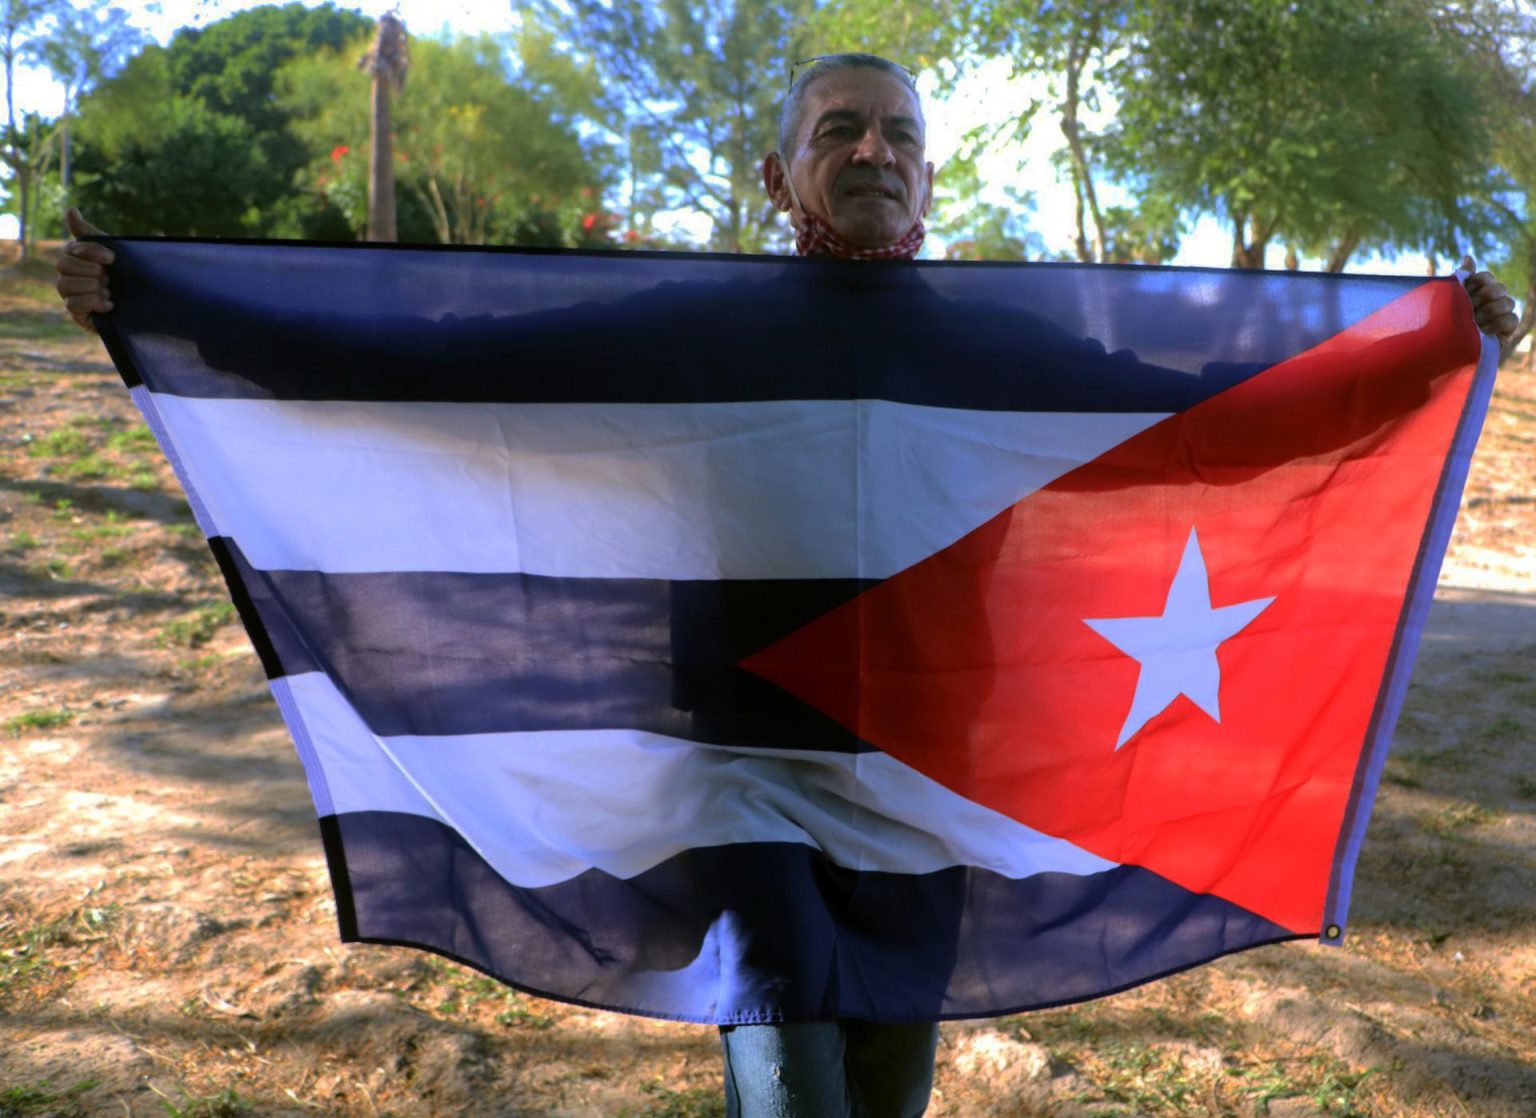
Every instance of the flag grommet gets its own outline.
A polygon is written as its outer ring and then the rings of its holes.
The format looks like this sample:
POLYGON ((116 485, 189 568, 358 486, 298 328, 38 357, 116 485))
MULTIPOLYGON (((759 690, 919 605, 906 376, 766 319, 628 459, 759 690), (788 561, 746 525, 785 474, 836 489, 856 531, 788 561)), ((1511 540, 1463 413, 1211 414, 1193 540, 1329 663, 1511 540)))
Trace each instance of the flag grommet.
POLYGON ((1329 924, 1324 931, 1324 938, 1328 940, 1337 940, 1341 938, 1342 934, 1342 930, 1340 926, 1336 924, 1329 924))

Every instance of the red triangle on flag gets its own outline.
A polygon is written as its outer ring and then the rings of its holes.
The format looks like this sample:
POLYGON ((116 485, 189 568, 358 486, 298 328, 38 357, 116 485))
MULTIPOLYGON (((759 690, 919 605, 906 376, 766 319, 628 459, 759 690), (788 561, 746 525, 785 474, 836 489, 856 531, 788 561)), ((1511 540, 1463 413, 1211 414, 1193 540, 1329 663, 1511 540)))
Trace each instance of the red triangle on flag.
POLYGON ((1217 895, 1299 933, 1319 928, 1336 844, 1440 479, 1475 370, 1480 343, 1463 295, 1454 281, 1431 281, 1319 345, 1148 429, 1022 500, 959 540, 741 662, 876 746, 960 794, 1110 860, 1144 867, 1195 892, 1217 895), (1220 720, 1179 696, 1116 748, 1137 688, 1140 666, 1086 622, 1160 615, 1193 529, 1198 532, 1213 608, 1273 598, 1245 628, 1219 645, 1220 720))

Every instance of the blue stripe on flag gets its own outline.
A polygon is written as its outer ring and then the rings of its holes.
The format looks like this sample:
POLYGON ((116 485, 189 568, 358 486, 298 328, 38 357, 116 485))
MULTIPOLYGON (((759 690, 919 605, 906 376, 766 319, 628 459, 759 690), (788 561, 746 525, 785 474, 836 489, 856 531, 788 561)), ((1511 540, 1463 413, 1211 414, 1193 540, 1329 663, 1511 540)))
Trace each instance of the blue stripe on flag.
POLYGON ((735 663, 862 591, 869 584, 859 580, 743 580, 724 582, 582 579, 443 573, 329 574, 305 571, 260 572, 250 568, 234 541, 218 541, 247 596, 281 675, 325 670, 373 732, 382 735, 440 736, 504 731, 597 729, 618 726, 697 741, 780 748, 855 751, 865 747, 840 724, 735 663))
POLYGON ((1384 278, 1246 273, 1107 269, 1085 284, 1049 267, 991 269, 942 263, 889 267, 793 260, 580 254, 538 258, 538 282, 511 287, 504 276, 476 291, 469 277, 508 258, 492 251, 477 257, 427 250, 391 249, 389 275, 380 276, 377 249, 308 246, 302 277, 289 266, 294 246, 155 241, 149 253, 132 238, 112 238, 117 316, 138 324, 125 352, 152 391, 204 397, 437 401, 601 402, 880 399, 934 406, 1031 411, 1174 411, 1320 342, 1399 295, 1402 282, 1384 278), (240 274, 238 293, 198 287, 199 274, 240 274), (1212 364, 1207 356, 1242 349, 1241 362, 1212 364), (1179 322, 1180 345, 1168 347, 1170 321, 1179 322))
POLYGON ((1088 877, 1046 873, 1018 880, 964 866, 922 875, 864 873, 835 866, 800 844, 741 844, 691 850, 629 879, 592 870, 554 886, 527 890, 508 885, 449 827, 421 816, 368 812, 331 816, 329 853, 345 938, 428 947, 532 993, 565 1001, 659 1017, 721 1024, 848 1017, 889 1021, 920 1021, 1014 1012, 1065 1004, 1130 987, 1238 950, 1298 937, 1227 902, 1187 892, 1152 873, 1128 866, 1088 877))

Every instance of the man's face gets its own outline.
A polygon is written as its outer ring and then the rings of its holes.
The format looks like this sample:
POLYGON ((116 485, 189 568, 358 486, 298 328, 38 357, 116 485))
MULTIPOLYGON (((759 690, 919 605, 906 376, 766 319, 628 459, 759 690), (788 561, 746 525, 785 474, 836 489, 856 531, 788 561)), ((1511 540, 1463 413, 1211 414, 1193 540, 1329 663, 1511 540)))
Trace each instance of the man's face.
MULTIPOLYGON (((803 113, 787 156, 795 190, 804 209, 824 219, 846 241, 859 248, 881 247, 899 240, 930 207, 934 167, 924 160, 924 127, 917 98, 896 76, 871 68, 837 69, 814 79, 804 92, 803 113)), ((790 197, 779 161, 771 156, 764 164, 764 179, 770 195, 781 210, 790 210, 790 197)))

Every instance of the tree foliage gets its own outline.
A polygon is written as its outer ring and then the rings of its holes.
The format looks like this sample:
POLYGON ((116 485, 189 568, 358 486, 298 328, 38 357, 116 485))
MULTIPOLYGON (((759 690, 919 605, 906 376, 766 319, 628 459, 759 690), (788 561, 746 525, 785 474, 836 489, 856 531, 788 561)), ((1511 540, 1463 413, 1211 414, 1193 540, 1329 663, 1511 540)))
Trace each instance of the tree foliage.
POLYGON ((54 234, 60 223, 50 204, 58 202, 59 194, 57 168, 59 128, 57 123, 35 112, 28 112, 3 129, 4 159, 8 172, 8 190, 0 211, 17 217, 24 260, 31 244, 40 236, 54 234))
MULTIPOLYGON (((1047 79, 1045 100, 1035 102, 1000 136, 1023 140, 1042 109, 1054 117, 1064 141, 1058 162, 1065 166, 1075 203, 1075 254, 1081 262, 1109 259, 1110 233, 1106 211, 1100 201, 1101 181, 1094 154, 1099 145, 1084 123, 1085 113, 1096 112, 1111 94, 1108 79, 1110 61, 1126 50, 1132 5, 1126 0, 1084 0, 1075 4, 1031 4, 1024 0, 982 0, 961 10, 960 43, 974 60, 1003 55, 1012 62, 1013 76, 1044 75, 1047 79)), ((1166 221, 1162 227, 1166 236, 1175 236, 1166 221)))
POLYGON ((1015 78, 1028 79, 1038 98, 993 129, 974 131, 961 158, 974 159, 980 146, 1015 143, 1049 120, 1062 134, 1056 165, 1076 196, 1075 253, 1081 260, 1168 259, 1183 229, 1202 216, 1217 215, 1234 230, 1234 264, 1260 265, 1271 242, 1323 257, 1335 269, 1365 248, 1389 254, 1418 248, 1448 255, 1453 244, 1490 245, 1511 235, 1497 197, 1510 169, 1490 152, 1499 145, 1493 125, 1509 108, 1509 90, 1490 89, 1488 59, 1505 75, 1532 73, 1510 57, 1511 43, 1527 42, 1532 10, 1523 0, 1256 0, 1241 5, 1212 0, 937 0, 902 19, 877 0, 836 0, 822 17, 829 25, 885 43, 914 45, 948 89, 991 58, 1007 58, 1015 78), (1105 203, 1110 187, 1133 205, 1105 203))
MULTIPOLYGON (((1500 277, 1521 302, 1519 325, 1508 349, 1530 337, 1536 325, 1536 12, 1530 5, 1504 0, 1456 0, 1446 4, 1448 19, 1474 57, 1484 112, 1492 117, 1490 157, 1508 179, 1496 185, 1486 202, 1502 217, 1504 250, 1490 261, 1500 277)), ((1536 347, 1531 347, 1530 366, 1536 372, 1536 347)))
POLYGON ((72 113, 82 93, 104 78, 116 73, 134 52, 144 44, 147 37, 129 22, 129 13, 102 0, 72 0, 68 4, 55 5, 47 12, 47 27, 32 44, 34 56, 47 68, 64 90, 64 115, 72 113))
POLYGON ((365 33, 370 24, 362 16, 326 5, 312 9, 293 3, 247 10, 203 28, 181 28, 167 47, 149 46, 81 102, 77 132, 80 138, 78 202, 103 227, 135 232, 188 235, 320 236, 337 226, 333 215, 292 191, 295 175, 309 163, 311 153, 290 127, 290 112, 275 98, 274 75, 289 59, 324 48, 337 49, 365 33))
POLYGON ((47 32, 34 41, 35 55, 64 89, 63 110, 58 122, 59 144, 59 197, 51 200, 50 210, 57 211, 69 200, 71 181, 72 123, 81 95, 118 70, 148 38, 129 22, 128 11, 99 0, 74 0, 67 4, 53 7, 49 14, 47 32))
POLYGON ((29 215, 32 210, 35 187, 45 172, 45 163, 51 159, 53 140, 51 132, 46 144, 38 144, 37 129, 17 122, 14 95, 15 72, 18 64, 27 60, 33 49, 33 34, 48 11, 48 0, 0 0, 0 72, 5 83, 6 113, 0 137, 0 162, 4 168, 7 190, 7 209, 18 216, 20 231, 20 259, 27 259, 32 232, 29 228, 29 215))
POLYGON ((1029 216, 1035 206, 1034 195, 1006 187, 1007 205, 975 201, 982 190, 980 176, 974 160, 959 159, 940 170, 935 181, 935 215, 931 228, 945 243, 945 258, 963 260, 1023 260, 1046 255, 1046 247, 1040 235, 1029 228, 1029 216))
POLYGON ((1126 58, 1112 69, 1118 117, 1103 146, 1109 164, 1134 183, 1140 196, 1154 203, 1222 216, 1233 230, 1233 265, 1261 267, 1266 245, 1277 239, 1326 256, 1335 271, 1358 249, 1422 249, 1452 255, 1460 242, 1485 238, 1494 223, 1473 201, 1486 191, 1489 174, 1487 118, 1479 112, 1478 85, 1470 57, 1419 0, 1314 0, 1303 6, 1284 0, 1257 0, 1238 7, 1215 0, 1140 4, 1126 58))
MULTIPOLYGON (((605 152, 578 136, 569 108, 558 103, 570 73, 541 73, 545 58, 537 41, 530 50, 532 64, 519 56, 517 74, 531 76, 529 81, 514 80, 505 42, 486 35, 447 43, 416 39, 412 46, 410 78, 394 102, 396 179, 402 192, 400 238, 448 243, 605 244, 615 221, 603 208, 605 152)), ((307 56, 289 64, 279 77, 280 103, 293 115, 295 132, 316 155, 300 176, 300 183, 324 198, 358 231, 364 226, 368 76, 354 64, 361 43, 344 49, 307 56)))
POLYGON ((764 153, 777 147, 777 115, 794 60, 816 52, 805 29, 820 0, 737 0, 705 6, 676 0, 544 0, 535 8, 560 45, 592 64, 603 82, 588 108, 589 117, 611 135, 626 173, 622 191, 630 213, 630 234, 639 233, 648 214, 690 209, 706 216, 711 224, 710 248, 745 253, 783 244, 783 230, 761 186, 760 167, 764 153))

